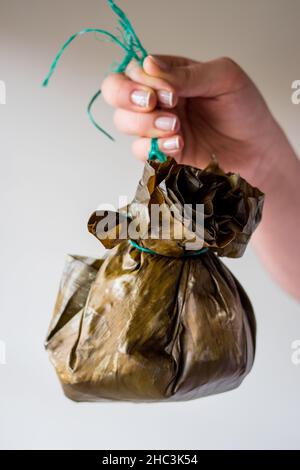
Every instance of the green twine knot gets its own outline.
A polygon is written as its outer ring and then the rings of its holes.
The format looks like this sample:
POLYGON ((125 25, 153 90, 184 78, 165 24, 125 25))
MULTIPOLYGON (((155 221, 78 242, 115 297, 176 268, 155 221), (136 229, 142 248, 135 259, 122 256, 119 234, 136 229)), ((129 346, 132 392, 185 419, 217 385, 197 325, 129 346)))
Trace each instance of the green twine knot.
POLYGON ((168 160, 167 159, 166 155, 159 149, 158 144, 158 138, 152 138, 151 141, 151 146, 148 158, 149 161, 156 159, 160 161, 162 163, 163 163, 168 160))
MULTIPOLYGON (((142 252, 154 255, 166 256, 170 256, 168 255, 163 255, 154 251, 152 249, 141 246, 137 243, 134 241, 130 239, 129 242, 132 246, 142 252)), ((187 252, 182 255, 182 257, 184 257, 197 256, 205 253, 209 250, 207 249, 209 248, 205 247, 201 249, 193 252, 187 252)))
MULTIPOLYGON (((114 71, 117 73, 123 73, 128 65, 134 58, 141 67, 148 54, 142 45, 131 23, 125 13, 117 6, 113 0, 107 0, 109 6, 118 18, 120 36, 115 35, 105 30, 97 28, 86 28, 72 35, 63 45, 56 56, 42 85, 45 87, 48 85, 50 79, 53 74, 62 55, 65 50, 74 39, 86 33, 94 33, 104 36, 107 40, 116 44, 126 53, 120 64, 118 64, 114 71)), ((101 94, 101 90, 98 90, 91 99, 87 108, 87 112, 90 120, 95 127, 110 139, 114 141, 113 137, 97 123, 92 114, 92 107, 101 94)), ((156 158, 161 162, 167 161, 167 159, 163 152, 160 151, 158 147, 157 138, 151 139, 151 147, 149 155, 149 160, 152 160, 156 158)))

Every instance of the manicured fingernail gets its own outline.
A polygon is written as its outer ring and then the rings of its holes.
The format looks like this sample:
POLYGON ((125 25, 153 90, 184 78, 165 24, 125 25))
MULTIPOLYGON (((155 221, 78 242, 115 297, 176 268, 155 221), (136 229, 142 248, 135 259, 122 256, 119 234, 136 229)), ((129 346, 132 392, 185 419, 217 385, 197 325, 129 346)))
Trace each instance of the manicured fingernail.
POLYGON ((146 108, 149 106, 150 96, 150 92, 142 90, 134 90, 131 95, 131 99, 132 103, 140 107, 146 108))
POLYGON ((175 136, 175 137, 170 138, 163 141, 162 146, 165 150, 177 150, 181 147, 180 146, 179 136, 175 136))
POLYGON ((165 90, 159 90, 157 93, 159 102, 170 107, 172 107, 174 103, 174 96, 173 92, 165 90))
POLYGON ((162 116, 164 117, 160 117, 155 120, 155 127, 161 130, 170 131, 174 131, 176 127, 177 122, 177 118, 176 117, 162 116))

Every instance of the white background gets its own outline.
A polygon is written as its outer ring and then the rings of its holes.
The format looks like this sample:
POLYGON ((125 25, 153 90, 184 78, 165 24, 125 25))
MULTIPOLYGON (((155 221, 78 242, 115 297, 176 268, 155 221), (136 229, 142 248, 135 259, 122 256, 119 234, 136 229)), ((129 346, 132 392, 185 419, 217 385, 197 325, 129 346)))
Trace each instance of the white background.
MULTIPOLYGON (((1 250, 0 340, 6 343, 7 365, 0 365, 0 447, 7 449, 69 448, 130 449, 300 448, 299 426, 300 418, 300 367, 291 363, 291 342, 300 338, 300 306, 274 284, 250 248, 242 259, 227 263, 245 287, 254 305, 258 324, 258 347, 254 369, 239 389, 229 393, 185 403, 140 405, 119 403, 75 404, 65 398, 43 348, 43 343, 53 307, 66 253, 98 256, 103 252, 100 244, 86 230, 86 220, 101 201, 117 204, 119 194, 132 196, 143 167, 131 157, 130 139, 120 135, 113 129, 111 109, 102 102, 97 105, 97 119, 118 138, 116 143, 111 143, 91 126, 85 114, 86 103, 97 88, 113 60, 122 57, 115 46, 96 41, 93 36, 81 38, 66 53, 48 89, 41 89, 41 82, 56 52, 69 35, 84 27, 105 27, 111 29, 116 22, 103 0, 0 0, 0 77, 7 85, 7 105, 0 105, 0 144, 1 166, 0 178, 1 250)), ((232 57, 244 67, 262 90, 270 106, 300 154, 300 107, 291 103, 291 82, 300 78, 300 0, 119 0, 134 24, 146 48, 151 52, 178 54, 204 60, 226 55, 232 57)), ((282 243, 289 243, 288 236, 282 243)))

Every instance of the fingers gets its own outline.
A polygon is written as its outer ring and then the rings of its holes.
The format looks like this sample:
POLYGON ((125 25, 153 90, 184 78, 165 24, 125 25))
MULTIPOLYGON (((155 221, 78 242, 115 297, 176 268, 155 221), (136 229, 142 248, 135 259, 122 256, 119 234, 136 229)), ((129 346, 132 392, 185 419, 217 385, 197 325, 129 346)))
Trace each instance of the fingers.
POLYGON ((177 96, 174 87, 169 83, 165 80, 159 77, 154 77, 146 73, 142 66, 133 59, 126 68, 125 75, 133 81, 151 88, 156 92, 158 104, 164 107, 172 108, 176 106, 177 102, 177 96))
POLYGON ((165 56, 147 56, 142 67, 134 61, 129 64, 124 74, 112 74, 104 80, 102 87, 104 99, 112 106, 133 111, 148 112, 154 109, 158 103, 160 107, 172 109, 176 106, 179 97, 195 97, 214 98, 227 93, 237 91, 250 82, 249 78, 235 62, 227 58, 223 58, 203 63, 179 57, 165 56))
POLYGON ((150 87, 135 83, 123 74, 111 74, 103 81, 101 89, 102 89, 102 94, 107 103, 114 107, 139 112, 148 112, 154 109, 157 103, 157 95, 150 87))
POLYGON ((155 108, 157 104, 165 108, 172 108, 176 106, 177 100, 173 87, 158 79, 154 79, 147 77, 141 66, 138 66, 136 71, 134 67, 128 75, 115 73, 108 76, 103 82, 101 87, 103 96, 107 103, 114 107, 119 108, 142 112, 148 112, 155 108))
POLYGON ((143 68, 146 73, 157 79, 161 79, 169 83, 175 89, 175 93, 181 97, 204 97, 213 98, 229 92, 236 91, 246 84, 249 79, 245 73, 235 62, 228 58, 222 58, 204 63, 187 60, 171 58, 167 56, 148 56, 144 61, 143 68))
MULTIPOLYGON (((183 66, 187 66, 193 64, 199 63, 200 62, 186 57, 168 55, 156 54, 155 55, 151 55, 147 56, 149 57, 155 61, 161 68, 161 69, 166 71, 170 70, 175 67, 183 66)), ((144 60, 148 60, 147 58, 144 60)))
MULTIPOLYGON (((158 143, 159 149, 165 153, 166 155, 171 156, 175 158, 180 156, 183 150, 184 142, 181 135, 177 134, 170 137, 162 138, 158 139, 158 143)), ((147 160, 151 146, 151 139, 147 138, 142 138, 133 142, 132 149, 133 153, 138 159, 143 161, 147 160)))
POLYGON ((175 135, 180 130, 180 122, 178 116, 172 113, 168 113, 161 110, 157 110, 147 113, 138 113, 122 109, 117 109, 114 116, 114 122, 118 130, 129 135, 137 135, 143 137, 163 137, 175 135))

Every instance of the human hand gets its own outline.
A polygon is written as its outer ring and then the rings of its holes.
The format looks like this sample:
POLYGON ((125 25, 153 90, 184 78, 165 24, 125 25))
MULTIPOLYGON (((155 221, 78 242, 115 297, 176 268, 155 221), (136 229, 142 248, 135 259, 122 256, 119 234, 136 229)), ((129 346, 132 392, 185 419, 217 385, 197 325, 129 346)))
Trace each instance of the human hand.
POLYGON ((116 109, 114 121, 118 129, 122 132, 140 137, 133 144, 133 152, 139 159, 147 159, 152 137, 157 137, 160 149, 168 155, 173 156, 178 162, 202 168, 208 164, 213 154, 225 170, 238 172, 252 183, 259 185, 266 177, 278 152, 273 151, 283 133, 272 116, 262 96, 254 84, 244 71, 230 59, 223 58, 204 63, 180 57, 164 56, 148 56, 144 61, 143 68, 133 62, 128 66, 125 74, 112 74, 103 81, 102 90, 104 99, 116 109))
POLYGON ((299 183, 300 179, 300 163, 291 145, 269 110, 262 96, 252 81, 240 67, 229 59, 220 59, 204 63, 178 57, 164 56, 148 56, 143 63, 143 68, 133 63, 129 64, 125 74, 112 74, 104 81, 102 89, 106 101, 117 108, 115 114, 115 123, 118 129, 128 134, 140 136, 133 144, 133 151, 138 158, 146 160, 149 152, 152 137, 158 137, 159 148, 167 154, 174 157, 178 162, 202 168, 207 165, 214 154, 225 171, 239 172, 243 177, 266 193, 262 223, 253 237, 257 252, 267 268, 280 285, 293 295, 299 299, 299 248, 300 226, 298 219, 300 203, 299 183), (169 124, 169 130, 156 129, 157 117, 165 128, 169 124), (285 242, 288 233, 288 243, 285 242))

